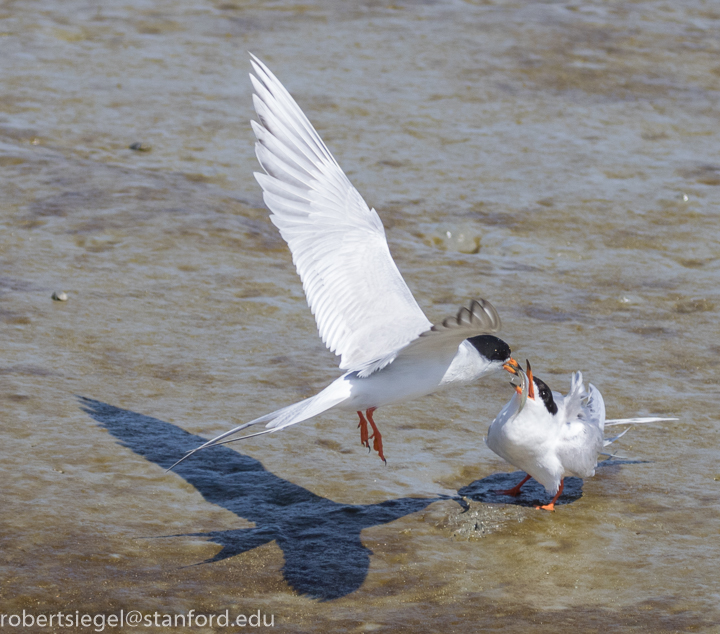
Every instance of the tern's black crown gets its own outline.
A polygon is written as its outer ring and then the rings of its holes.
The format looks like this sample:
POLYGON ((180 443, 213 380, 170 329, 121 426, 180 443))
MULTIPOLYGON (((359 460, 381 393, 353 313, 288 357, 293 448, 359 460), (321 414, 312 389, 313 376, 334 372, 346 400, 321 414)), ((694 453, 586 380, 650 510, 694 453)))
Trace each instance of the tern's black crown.
POLYGON ((555 415, 558 411, 558 407, 554 401, 551 390, 543 381, 536 377, 533 377, 535 385, 537 386, 540 397, 544 403, 546 408, 551 415, 555 415))
POLYGON ((491 361, 505 361, 510 358, 511 352, 509 345, 497 337, 490 335, 481 335, 468 338, 467 340, 477 349, 479 353, 491 361))

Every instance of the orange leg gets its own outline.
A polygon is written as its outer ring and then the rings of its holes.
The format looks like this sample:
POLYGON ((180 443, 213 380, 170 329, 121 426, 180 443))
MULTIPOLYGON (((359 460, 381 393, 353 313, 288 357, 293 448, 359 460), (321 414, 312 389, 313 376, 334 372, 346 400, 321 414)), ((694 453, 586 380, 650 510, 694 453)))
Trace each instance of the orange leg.
POLYGON ((564 488, 564 479, 562 479, 558 491, 552 500, 549 504, 535 507, 536 508, 550 511, 554 511, 555 504, 557 500, 562 493, 564 488))
POLYGON ((386 465, 387 463, 383 453, 382 435, 380 433, 373 419, 372 415, 376 408, 372 407, 365 411, 368 421, 372 428, 373 432, 369 438, 373 439, 373 448, 386 465))
POLYGON ((361 444, 369 449, 370 449, 369 441, 368 426, 367 420, 366 420, 361 411, 356 411, 360 419, 358 426, 360 429, 361 444))
POLYGON ((505 495, 514 496, 519 496, 521 487, 532 477, 530 475, 526 475, 526 477, 518 484, 510 489, 504 490, 498 490, 494 493, 505 495))

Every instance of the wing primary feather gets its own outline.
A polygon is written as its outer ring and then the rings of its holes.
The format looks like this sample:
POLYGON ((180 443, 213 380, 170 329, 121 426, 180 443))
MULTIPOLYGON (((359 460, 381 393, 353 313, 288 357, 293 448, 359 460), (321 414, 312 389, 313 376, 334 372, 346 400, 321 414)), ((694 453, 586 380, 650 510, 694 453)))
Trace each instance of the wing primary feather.
POLYGON ((335 160, 324 147, 320 147, 316 139, 310 132, 304 122, 298 122, 293 116, 292 111, 284 108, 283 104, 266 91, 264 87, 258 85, 254 86, 258 92, 254 97, 254 104, 261 122, 269 131, 285 141, 290 143, 310 160, 316 163, 328 162, 333 165, 337 165, 335 160), (275 110, 283 110, 285 121, 281 120, 280 116, 273 113, 273 105, 275 110))
POLYGON ((311 163, 315 164, 324 160, 322 156, 315 152, 310 140, 304 138, 302 134, 298 134, 297 129, 291 128, 286 124, 274 113, 270 106, 273 102, 269 99, 264 99, 254 94, 253 98, 256 111, 263 127, 267 129, 268 133, 274 136, 281 142, 287 145, 298 154, 311 163))
POLYGON ((444 319, 440 325, 436 325, 431 328, 431 332, 438 332, 444 329, 456 329, 476 326, 486 329, 489 333, 501 330, 501 321, 499 315, 494 307, 489 301, 482 299, 472 300, 470 306, 460 308, 455 317, 449 317, 444 319))
POLYGON ((253 99, 259 122, 252 123, 257 138, 256 155, 265 173, 256 176, 271 214, 270 218, 288 244, 321 338, 328 348, 340 356, 340 368, 346 370, 362 369, 406 345, 432 326, 418 306, 391 257, 382 223, 377 213, 365 203, 303 112, 272 72, 256 57, 251 54, 253 99))
POLYGON ((303 175, 300 171, 289 165, 279 157, 273 154, 264 146, 260 144, 255 144, 256 155, 261 165, 267 174, 285 182, 289 181, 292 185, 307 188, 305 183, 306 175, 303 175))
POLYGON ((255 172, 254 176, 263 189, 278 196, 282 196, 297 202, 303 202, 307 204, 309 201, 309 192, 263 173, 255 172))
POLYGON ((381 369, 396 359, 402 357, 409 359, 419 356, 424 358, 433 357, 437 358, 444 357, 452 358, 457 352, 458 346, 465 340, 474 336, 493 333, 498 331, 501 325, 499 315, 490 302, 486 300, 481 299, 472 301, 469 308, 461 308, 455 316, 451 317, 423 332, 416 338, 404 346, 398 348, 383 357, 372 360, 359 369, 358 377, 364 378, 381 369))
POLYGON ((251 54, 253 68, 264 85, 275 94, 284 107, 293 117, 299 124, 302 128, 306 129, 326 158, 333 163, 337 164, 334 158, 316 131, 294 100, 290 94, 281 83, 262 61, 255 56, 251 54))
POLYGON ((267 129, 256 122, 252 121, 254 131, 257 138, 257 142, 263 145, 271 152, 284 157, 287 162, 292 162, 305 171, 310 179, 312 174, 315 170, 315 166, 311 159, 299 152, 294 148, 289 146, 287 142, 283 140, 267 129))

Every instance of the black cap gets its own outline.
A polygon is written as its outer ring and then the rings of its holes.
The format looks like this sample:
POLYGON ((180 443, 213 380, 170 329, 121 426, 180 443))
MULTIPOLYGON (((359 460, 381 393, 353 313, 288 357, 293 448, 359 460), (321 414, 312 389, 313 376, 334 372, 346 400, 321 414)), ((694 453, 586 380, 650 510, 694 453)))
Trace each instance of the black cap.
POLYGON ((538 390, 539 395, 544 403, 546 408, 550 414, 554 415, 558 413, 558 408, 553 398, 551 389, 540 379, 536 377, 533 377, 538 390))
POLYGON ((478 351, 481 355, 492 361, 506 361, 511 355, 511 350, 508 344, 497 337, 490 335, 479 335, 467 339, 478 351))

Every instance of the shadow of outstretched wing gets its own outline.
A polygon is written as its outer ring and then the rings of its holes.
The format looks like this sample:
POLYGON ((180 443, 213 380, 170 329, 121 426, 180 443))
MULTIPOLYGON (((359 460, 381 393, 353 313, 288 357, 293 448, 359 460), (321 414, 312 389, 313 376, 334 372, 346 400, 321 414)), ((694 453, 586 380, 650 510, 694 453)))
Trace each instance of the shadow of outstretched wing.
MULTIPOLYGON (((222 550, 204 563, 216 562, 246 552, 274 540, 283 551, 285 562, 282 572, 288 584, 300 593, 321 600, 337 599, 357 590, 366 578, 372 553, 362 545, 360 534, 363 529, 387 523, 424 509, 433 502, 446 498, 402 498, 369 505, 340 504, 315 494, 266 470, 258 460, 226 447, 213 447, 179 464, 173 471, 197 489, 207 501, 218 505, 255 524, 254 528, 197 533, 222 546, 222 550)), ((204 439, 167 422, 80 396, 82 409, 118 439, 122 445, 163 468, 169 468, 179 456, 203 443, 204 439)))

